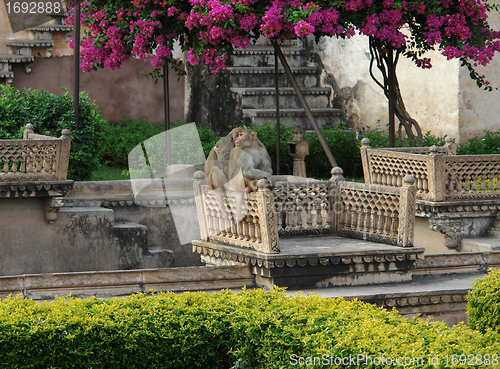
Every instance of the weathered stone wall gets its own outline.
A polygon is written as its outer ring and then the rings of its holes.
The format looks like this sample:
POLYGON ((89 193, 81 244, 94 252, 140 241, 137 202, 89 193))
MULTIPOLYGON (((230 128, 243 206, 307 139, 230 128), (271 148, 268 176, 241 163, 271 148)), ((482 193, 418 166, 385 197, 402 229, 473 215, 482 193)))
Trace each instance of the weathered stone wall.
POLYGON ((161 253, 151 253, 148 249, 146 227, 136 224, 115 222, 113 210, 93 207, 63 208, 58 212, 58 219, 53 223, 47 223, 44 215, 43 198, 0 198, 0 220, 1 228, 0 247, 2 255, 0 262, 0 275, 12 275, 42 273, 73 272, 105 270, 122 270, 148 268, 169 267, 172 263, 172 253, 168 251, 161 253))
MULTIPOLYGON (((131 59, 123 64, 121 68, 113 71, 108 69, 93 71, 89 73, 80 72, 80 91, 86 91, 90 98, 95 101, 104 119, 114 122, 123 121, 123 116, 133 120, 146 118, 155 125, 164 125, 164 106, 163 79, 156 84, 153 80, 146 78, 143 74, 151 72, 153 69, 149 61, 131 59)), ((14 85, 19 88, 25 87, 45 90, 57 94, 62 94, 61 86, 66 87, 72 96, 74 85, 74 60, 72 56, 53 58, 35 58, 31 73, 27 74, 22 65, 13 65, 14 85)), ((178 119, 185 120, 184 113, 184 77, 178 79, 174 72, 170 70, 169 75, 170 103, 170 118, 172 122, 178 119)))
MULTIPOLYGON (((375 127, 379 124, 383 129, 388 121, 388 102, 381 89, 373 80, 369 73, 370 63, 370 55, 368 45, 368 38, 361 36, 356 36, 347 40, 331 38, 322 38, 316 48, 325 67, 323 83, 332 84, 335 92, 334 102, 335 106, 345 109, 346 122, 351 127, 360 130, 368 126, 375 127)), ((437 136, 450 135, 458 138, 458 62, 449 62, 435 52, 431 57, 433 61, 433 68, 429 70, 423 70, 417 67, 409 60, 403 57, 399 60, 397 72, 401 90, 409 113, 418 120, 424 133, 430 131, 437 136)), ((378 78, 382 77, 375 64, 373 74, 378 78)))
MULTIPOLYGON (((479 88, 469 76, 468 68, 460 67, 458 60, 448 61, 438 52, 431 52, 424 56, 432 58, 432 68, 425 70, 419 68, 409 59, 402 56, 398 64, 397 73, 401 90, 408 112, 418 121, 424 133, 428 131, 437 136, 447 135, 456 138, 458 142, 464 142, 475 135, 483 135, 485 130, 496 131, 500 125, 499 91, 489 92, 479 88)), ((334 106, 345 109, 345 118, 349 126, 361 130, 367 126, 375 127, 379 123, 383 129, 388 121, 388 103, 380 87, 376 85, 369 74, 370 57, 367 37, 357 36, 347 40, 332 38, 322 38, 316 48, 324 67, 323 84, 332 86, 335 92, 334 106)), ((478 72, 485 75, 493 87, 500 87, 500 59, 497 55, 487 67, 478 67, 478 72)), ((494 29, 500 29, 500 14, 493 12, 489 14, 490 24, 494 29)), ((374 75, 381 76, 374 65, 374 75)))

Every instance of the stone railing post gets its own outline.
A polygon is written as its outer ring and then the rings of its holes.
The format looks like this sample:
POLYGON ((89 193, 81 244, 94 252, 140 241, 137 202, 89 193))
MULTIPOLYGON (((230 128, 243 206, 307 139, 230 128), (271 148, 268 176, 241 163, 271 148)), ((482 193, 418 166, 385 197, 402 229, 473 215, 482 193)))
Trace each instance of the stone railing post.
POLYGON ((207 241, 209 240, 208 225, 207 226, 206 216, 204 196, 202 186, 205 185, 205 175, 203 171, 197 171, 194 175, 195 180, 193 186, 195 203, 196 207, 199 224, 201 239, 207 241))
POLYGON ((264 252, 269 253, 279 253, 280 251, 278 232, 277 216, 275 211, 274 198, 274 194, 270 187, 270 182, 266 179, 260 179, 257 183, 258 190, 256 195, 259 206, 258 207, 258 214, 260 226, 260 232, 263 248, 264 246, 264 252))
POLYGON ((70 133, 68 129, 63 129, 61 133, 63 133, 61 137, 62 141, 61 149, 59 159, 59 163, 57 171, 57 179, 66 179, 68 170, 70 152, 71 142, 70 133))
POLYGON ((405 176, 403 185, 400 191, 399 220, 397 243, 398 246, 407 247, 413 246, 415 219, 415 203, 416 195, 415 178, 411 175, 405 176))
POLYGON ((370 164, 368 156, 368 152, 371 148, 370 144, 370 140, 367 138, 363 138, 361 142, 361 149, 360 147, 364 177, 365 183, 370 184, 372 183, 372 180, 370 170, 370 164))
POLYGON ((23 133, 23 139, 29 139, 29 135, 32 134, 34 134, 34 128, 33 124, 29 123, 26 126, 25 131, 23 133))
POLYGON ((341 198, 339 188, 339 182, 346 180, 343 176, 343 171, 340 167, 336 167, 331 170, 331 176, 330 181, 333 182, 333 201, 331 215, 332 217, 331 222, 334 233, 338 233, 339 220, 345 210, 341 198))
POLYGON ((440 201, 444 200, 445 194, 445 163, 441 154, 438 153, 438 147, 434 145, 429 148, 429 152, 427 164, 427 174, 428 186, 429 200, 434 201, 440 201))

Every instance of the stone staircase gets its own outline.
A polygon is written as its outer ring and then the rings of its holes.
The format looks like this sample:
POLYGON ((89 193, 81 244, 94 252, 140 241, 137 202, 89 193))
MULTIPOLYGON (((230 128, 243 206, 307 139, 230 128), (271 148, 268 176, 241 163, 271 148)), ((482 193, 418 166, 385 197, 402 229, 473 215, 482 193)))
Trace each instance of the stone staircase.
POLYGON ((4 45, 0 45, 0 78, 3 78, 6 85, 11 85, 14 78, 14 73, 12 69, 12 64, 24 64, 26 73, 30 73, 34 62, 35 57, 44 57, 59 56, 51 54, 55 48, 68 49, 68 43, 72 36, 73 26, 65 25, 63 21, 69 15, 65 13, 49 14, 54 19, 44 24, 25 30, 14 33, 7 37, 4 45))
MULTIPOLYGON (((228 68, 231 84, 231 91, 241 97, 241 107, 245 116, 258 125, 268 121, 274 121, 276 116, 275 61, 273 45, 263 40, 243 50, 236 50, 233 58, 234 66, 228 68)), ((341 122, 343 118, 343 110, 332 108, 332 104, 334 92, 331 87, 325 87, 321 85, 321 67, 316 63, 311 61, 310 52, 306 46, 306 42, 301 40, 292 40, 282 45, 282 50, 302 92, 311 110, 318 125, 328 128, 332 127, 341 122)), ((279 71, 280 115, 282 124, 286 126, 300 126, 304 129, 310 130, 312 127, 298 98, 283 68, 280 64, 279 71)))

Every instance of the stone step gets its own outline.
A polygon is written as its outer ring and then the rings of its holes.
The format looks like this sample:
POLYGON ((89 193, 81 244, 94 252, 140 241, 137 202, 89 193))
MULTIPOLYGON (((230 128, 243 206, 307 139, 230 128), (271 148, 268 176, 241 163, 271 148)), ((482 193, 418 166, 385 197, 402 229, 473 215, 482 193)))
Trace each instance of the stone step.
MULTIPOLYGON (((239 88, 252 87, 275 87, 275 67, 227 67, 230 74, 231 87, 232 86, 239 88)), ((308 67, 291 67, 291 70, 300 88, 310 88, 319 86, 319 75, 320 71, 318 67, 306 66, 308 67)), ((279 68, 279 85, 282 87, 292 87, 292 86, 287 77, 283 68, 279 68)))
MULTIPOLYGON (((461 240, 461 252, 470 252, 493 251, 500 251, 500 238, 494 237, 484 237, 480 238, 465 238, 461 240)), ((493 230, 497 232, 499 230, 493 230)))
MULTIPOLYGON (((242 109, 250 109, 258 107, 260 109, 274 109, 276 106, 276 89, 273 87, 269 87, 265 88, 231 88, 231 91, 238 93, 242 99, 242 109)), ((331 104, 331 99, 332 91, 330 88, 316 87, 301 90, 310 108, 328 108, 331 104)), ((289 87, 281 88, 279 92, 280 96, 280 108, 295 109, 302 108, 300 101, 294 89, 289 87)))
MULTIPOLYGON (((315 121, 320 127, 331 128, 343 122, 343 109, 327 108, 311 108, 315 121)), ((288 127, 300 126, 303 130, 312 130, 313 128, 303 108, 297 109, 280 109, 281 124, 288 127)), ((253 123, 257 125, 261 125, 265 122, 274 122, 276 119, 276 109, 242 109, 245 116, 250 118, 253 123)))
POLYGON ((364 302, 373 304, 391 310, 395 308, 401 315, 409 318, 419 315, 423 318, 431 317, 435 320, 446 322, 450 327, 461 322, 467 322, 466 309, 467 304, 466 297, 475 280, 484 276, 484 272, 460 274, 444 276, 413 277, 411 281, 400 283, 392 283, 380 285, 336 287, 296 290, 288 290, 286 294, 293 295, 299 293, 303 295, 313 294, 328 298, 342 297, 347 300, 357 299, 364 302))
MULTIPOLYGON (((239 67, 243 66, 250 67, 274 67, 275 63, 274 48, 273 46, 259 45, 251 46, 244 50, 239 49, 235 50, 233 57, 233 62, 235 67, 239 67)), ((283 47, 282 51, 290 67, 301 67, 308 65, 306 49, 298 47, 283 47)))
POLYGON ((143 225, 126 221, 115 222, 114 227, 115 236, 118 240, 118 244, 122 247, 121 259, 122 269, 151 268, 163 268, 170 267, 173 262, 173 254, 171 250, 163 249, 153 245, 148 245, 148 228, 143 225))

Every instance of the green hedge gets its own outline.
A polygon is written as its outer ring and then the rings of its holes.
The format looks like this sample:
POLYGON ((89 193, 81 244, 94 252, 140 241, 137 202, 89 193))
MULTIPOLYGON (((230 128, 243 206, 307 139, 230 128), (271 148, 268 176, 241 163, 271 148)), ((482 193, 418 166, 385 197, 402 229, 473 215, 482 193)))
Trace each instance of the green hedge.
POLYGON ((73 98, 68 95, 68 91, 64 89, 63 95, 55 95, 42 90, 22 89, 0 85, 0 139, 21 139, 26 124, 30 123, 34 125, 35 133, 56 137, 60 137, 62 129, 69 129, 72 138, 68 174, 68 178, 79 181, 90 178, 93 170, 99 165, 96 135, 99 131, 102 120, 94 104, 85 93, 80 93, 80 129, 76 132, 74 120, 73 98))
MULTIPOLYGON (((0 303, 0 368, 215 368, 267 368, 271 369, 302 367, 315 368, 336 367, 383 368, 390 360, 395 364, 388 367, 429 368, 429 360, 440 367, 471 368, 465 360, 471 355, 497 365, 500 351, 499 335, 494 332, 481 333, 463 326, 449 328, 443 323, 432 323, 418 318, 407 320, 396 313, 357 301, 345 301, 341 299, 327 299, 317 296, 288 296, 282 291, 245 290, 239 293, 224 291, 217 293, 161 293, 148 297, 139 294, 120 299, 59 299, 53 302, 38 302, 16 298, 7 298, 0 303)), ((496 365, 477 365, 473 367, 492 367, 496 365)))
POLYGON ((472 289, 468 295, 467 309, 468 321, 471 328, 476 329, 484 333, 488 330, 493 330, 500 333, 500 270, 490 269, 487 275, 482 278, 477 279, 474 283, 472 289))

